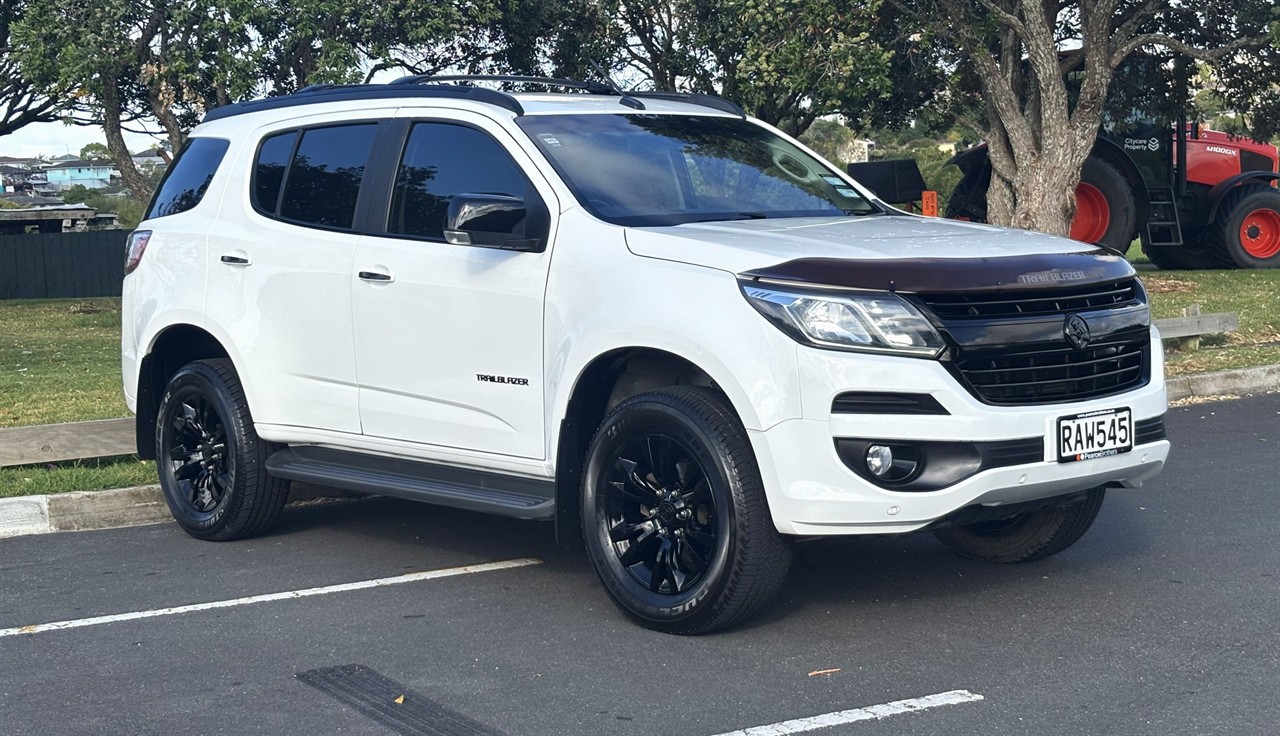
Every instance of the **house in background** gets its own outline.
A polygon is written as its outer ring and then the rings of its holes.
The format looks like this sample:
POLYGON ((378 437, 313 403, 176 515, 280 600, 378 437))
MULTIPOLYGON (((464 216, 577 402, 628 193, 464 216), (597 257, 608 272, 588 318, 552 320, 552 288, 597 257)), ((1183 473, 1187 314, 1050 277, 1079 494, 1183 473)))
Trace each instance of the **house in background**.
POLYGON ((112 177, 119 175, 109 162, 99 161, 71 160, 48 166, 45 171, 49 187, 55 190, 61 191, 76 185, 81 185, 90 189, 100 189, 110 185, 112 177))
POLYGON ((169 163, 169 153, 157 147, 152 148, 131 155, 134 164, 141 169, 145 166, 157 166, 163 168, 169 163))

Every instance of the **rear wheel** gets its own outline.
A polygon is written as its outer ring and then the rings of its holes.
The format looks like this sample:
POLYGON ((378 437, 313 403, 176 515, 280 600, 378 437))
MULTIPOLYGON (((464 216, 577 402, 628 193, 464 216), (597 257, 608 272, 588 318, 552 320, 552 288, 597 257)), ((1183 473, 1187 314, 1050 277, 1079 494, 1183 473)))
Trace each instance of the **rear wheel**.
POLYGON ((618 406, 602 423, 589 450, 583 488, 583 531, 589 556, 606 589, 619 608, 643 626, 668 633, 700 634, 729 626, 746 618, 775 594, 783 582, 790 559, 790 544, 774 528, 756 461, 744 428, 722 396, 709 390, 692 387, 673 387, 632 397, 618 406))
POLYGON ((1223 199, 1214 222, 1206 231, 1211 254, 1219 264, 1225 267, 1252 268, 1280 268, 1280 190, 1262 185, 1247 185, 1236 188, 1223 199))
POLYGON ((1101 245, 1121 253, 1126 252, 1137 234, 1137 215, 1135 197, 1131 186, 1123 174, 1112 165, 1097 157, 1091 155, 1085 162, 1076 191, 1077 210, 1071 225, 1069 236, 1073 239, 1101 245))
POLYGON ((183 366, 170 380, 160 406, 157 424, 157 466, 162 490, 173 517, 188 534, 203 540, 224 541, 262 534, 277 521, 288 496, 289 482, 269 476, 264 466, 271 447, 257 436, 241 386, 230 360, 217 359, 196 361, 183 366))
POLYGON ((1015 563, 1039 560, 1065 550, 1081 538, 1094 522, 1105 496, 1105 490, 1100 488, 1089 491, 1083 500, 1066 505, 1048 508, 1017 515, 1007 519, 981 522, 939 530, 933 533, 941 542, 959 555, 982 561, 998 563, 1015 563))

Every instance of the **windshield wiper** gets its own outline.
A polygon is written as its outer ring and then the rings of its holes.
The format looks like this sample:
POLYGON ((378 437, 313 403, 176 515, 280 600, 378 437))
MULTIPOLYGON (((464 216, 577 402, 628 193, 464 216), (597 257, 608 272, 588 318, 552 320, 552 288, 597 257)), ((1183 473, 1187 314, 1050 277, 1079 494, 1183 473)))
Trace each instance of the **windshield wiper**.
POLYGON ((767 219, 767 215, 762 212, 740 212, 736 213, 727 213, 721 216, 711 217, 694 221, 696 222, 710 222, 721 221, 746 220, 767 219))

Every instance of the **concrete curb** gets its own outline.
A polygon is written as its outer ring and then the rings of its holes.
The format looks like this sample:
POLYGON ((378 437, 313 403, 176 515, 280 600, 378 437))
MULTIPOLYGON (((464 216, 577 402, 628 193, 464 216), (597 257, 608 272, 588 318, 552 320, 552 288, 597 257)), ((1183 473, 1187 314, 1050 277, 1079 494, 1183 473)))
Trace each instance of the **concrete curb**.
MULTIPOLYGON (((27 496, 0 499, 0 538, 71 531, 97 530, 169 522, 171 517, 158 484, 120 489, 27 496)), ((291 489, 288 503, 293 504, 321 499, 358 499, 359 495, 298 484, 291 489)))
POLYGON ((1257 367, 1190 375, 1166 380, 1168 399, 1172 401, 1192 397, 1208 397, 1229 394, 1239 394, 1260 393, 1280 390, 1280 365, 1269 365, 1257 367))
MULTIPOLYGON (((0 538, 58 532, 114 528, 167 522, 171 519, 158 484, 131 488, 0 499, 0 538)), ((1169 401, 1193 397, 1208 397, 1230 394, 1260 393, 1280 390, 1280 364, 1171 378, 1166 383, 1169 401)), ((295 483, 290 493, 289 504, 322 499, 357 498, 361 495, 295 483)))

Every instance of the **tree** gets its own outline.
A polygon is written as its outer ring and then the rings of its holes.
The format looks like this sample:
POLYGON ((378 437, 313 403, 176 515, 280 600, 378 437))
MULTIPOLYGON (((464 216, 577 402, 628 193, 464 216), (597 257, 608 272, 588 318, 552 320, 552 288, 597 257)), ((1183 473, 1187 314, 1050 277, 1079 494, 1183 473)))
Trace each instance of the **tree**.
POLYGON ((959 102, 976 101, 977 115, 968 121, 988 142, 993 174, 987 200, 988 216, 992 222, 1066 235, 1075 209, 1074 189, 1104 115, 1106 101, 1118 67, 1138 51, 1177 53, 1216 64, 1230 65, 1267 44, 1267 22, 1274 22, 1270 0, 1203 0, 1190 6, 1177 0, 922 0, 908 4, 903 0, 893 0, 924 36, 950 45, 956 51, 955 64, 959 102), (963 95, 967 82, 981 97, 963 95))
POLYGON ((55 121, 60 113, 60 95, 40 90, 22 75, 14 56, 10 41, 11 28, 21 20, 28 0, 0 0, 0 136, 11 134, 31 123, 55 121))
POLYGON ((110 158, 110 151, 107 146, 101 143, 94 142, 84 145, 79 153, 80 160, 106 160, 110 158))

